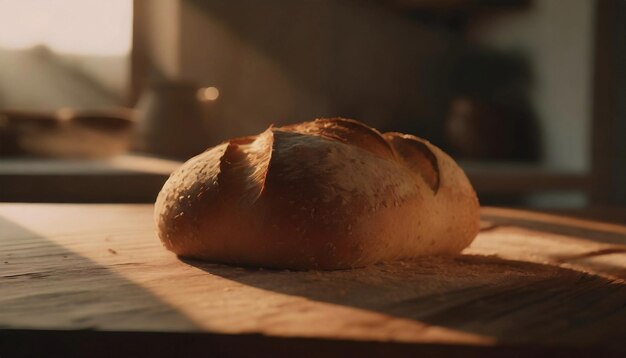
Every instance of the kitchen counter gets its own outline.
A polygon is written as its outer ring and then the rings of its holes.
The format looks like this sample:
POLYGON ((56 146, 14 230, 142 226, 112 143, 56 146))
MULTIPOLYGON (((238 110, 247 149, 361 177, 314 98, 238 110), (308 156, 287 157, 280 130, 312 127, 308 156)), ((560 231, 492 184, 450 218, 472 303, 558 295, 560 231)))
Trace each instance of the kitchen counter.
POLYGON ((182 164, 182 162, 139 155, 128 154, 102 159, 65 159, 43 158, 0 158, 0 202, 77 202, 84 203, 99 202, 132 203, 152 203, 169 175, 182 164))

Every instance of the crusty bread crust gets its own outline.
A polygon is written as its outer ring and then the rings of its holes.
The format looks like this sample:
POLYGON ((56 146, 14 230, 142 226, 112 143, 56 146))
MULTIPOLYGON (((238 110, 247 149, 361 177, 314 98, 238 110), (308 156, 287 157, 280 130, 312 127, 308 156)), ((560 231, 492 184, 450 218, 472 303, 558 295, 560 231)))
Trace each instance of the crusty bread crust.
POLYGON ((224 263, 294 269, 341 269, 369 265, 377 262, 428 255, 446 255, 458 253, 470 244, 479 231, 479 204, 474 190, 460 167, 445 153, 425 140, 414 136, 396 133, 383 134, 357 121, 333 118, 280 127, 271 127, 259 135, 233 139, 210 149, 188 161, 168 179, 156 200, 155 217, 159 235, 165 246, 178 255, 224 263))

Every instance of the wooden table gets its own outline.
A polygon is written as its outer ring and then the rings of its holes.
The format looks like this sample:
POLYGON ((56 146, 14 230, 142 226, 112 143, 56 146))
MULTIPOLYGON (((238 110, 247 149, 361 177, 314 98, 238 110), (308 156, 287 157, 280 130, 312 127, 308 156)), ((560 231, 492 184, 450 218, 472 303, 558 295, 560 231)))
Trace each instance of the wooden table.
POLYGON ((239 356, 269 354, 291 356, 407 355, 468 356, 563 355, 625 356, 626 349, 626 226, 538 213, 495 208, 483 208, 483 231, 462 256, 454 258, 430 258, 382 264, 356 270, 296 272, 234 267, 183 260, 164 250, 154 232, 151 205, 1 204, 0 209, 0 357, 24 352, 37 355, 90 353, 95 356, 170 354, 187 357, 208 352, 239 356))

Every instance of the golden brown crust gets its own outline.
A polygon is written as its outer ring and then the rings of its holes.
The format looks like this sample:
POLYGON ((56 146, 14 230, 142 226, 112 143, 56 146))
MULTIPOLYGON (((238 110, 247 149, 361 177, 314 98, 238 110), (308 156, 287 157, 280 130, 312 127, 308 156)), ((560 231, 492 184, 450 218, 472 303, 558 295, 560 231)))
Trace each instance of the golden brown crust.
POLYGON ((393 132, 388 132, 383 135, 386 141, 391 144, 403 164, 411 169, 422 177, 435 193, 438 191, 440 182, 439 164, 437 158, 427 145, 427 141, 414 136, 393 132))
POLYGON ((217 146, 190 160, 171 176, 159 195, 154 209, 160 237, 167 248, 179 255, 235 264, 298 269, 334 269, 361 266, 381 261, 425 255, 458 253, 470 243, 478 232, 478 202, 472 187, 462 171, 450 157, 428 142, 416 137, 394 133, 381 133, 356 121, 334 118, 269 129, 257 136, 238 138, 217 146))
POLYGON ((333 139, 348 144, 359 147, 383 158, 391 159, 394 158, 393 150, 390 145, 377 130, 355 120, 339 118, 323 118, 312 121, 282 127, 280 129, 304 134, 317 135, 330 139, 333 139))

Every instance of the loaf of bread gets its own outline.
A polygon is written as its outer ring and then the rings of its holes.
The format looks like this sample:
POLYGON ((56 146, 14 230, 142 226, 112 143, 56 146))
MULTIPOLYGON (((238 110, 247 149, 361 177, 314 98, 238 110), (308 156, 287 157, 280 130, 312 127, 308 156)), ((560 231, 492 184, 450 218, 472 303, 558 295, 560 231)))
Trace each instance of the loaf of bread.
POLYGON ((381 133, 357 121, 338 118, 332 118, 279 127, 271 127, 259 135, 232 139, 214 147, 188 161, 169 177, 156 200, 155 217, 159 236, 166 248, 181 256, 228 264, 294 269, 340 269, 364 266, 379 262, 428 255, 448 255, 458 253, 470 244, 479 231, 479 204, 474 190, 460 167, 444 152, 427 141, 411 135, 396 133, 381 133))

